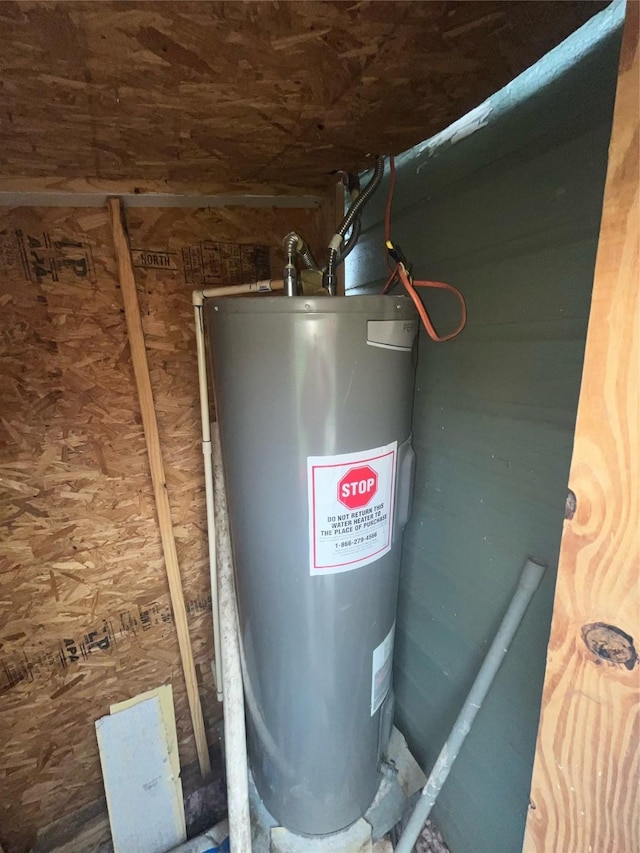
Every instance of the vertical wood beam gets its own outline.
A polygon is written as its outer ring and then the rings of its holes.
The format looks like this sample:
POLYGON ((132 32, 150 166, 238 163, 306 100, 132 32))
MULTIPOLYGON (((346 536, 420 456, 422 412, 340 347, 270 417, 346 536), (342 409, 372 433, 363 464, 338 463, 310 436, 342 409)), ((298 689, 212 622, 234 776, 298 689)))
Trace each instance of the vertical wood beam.
POLYGON ((210 762, 187 619, 162 454, 136 286, 129 245, 126 232, 120 198, 112 198, 107 200, 117 260, 132 359, 150 467, 161 539, 182 665, 200 769, 204 778, 210 775, 210 762))
POLYGON ((639 160, 640 130, 639 3, 629 0, 623 40, 601 227, 570 478, 570 497, 562 542, 540 723, 524 847, 525 853, 595 853, 640 851, 640 671, 637 652, 640 639, 639 577, 640 573, 640 235, 639 160))

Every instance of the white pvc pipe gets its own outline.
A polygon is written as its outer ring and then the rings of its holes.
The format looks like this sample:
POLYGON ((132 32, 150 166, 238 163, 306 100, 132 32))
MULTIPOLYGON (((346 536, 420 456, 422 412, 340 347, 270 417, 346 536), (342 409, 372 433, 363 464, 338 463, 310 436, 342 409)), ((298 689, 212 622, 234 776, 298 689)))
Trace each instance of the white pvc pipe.
POLYGON ((456 721, 423 789, 420 797, 395 849, 395 853, 411 853, 423 826, 433 807, 474 720, 488 692, 521 622, 528 605, 542 578, 546 567, 528 559, 522 571, 518 586, 456 721))
POLYGON ((223 674, 225 697, 224 730, 228 812, 231 853, 251 853, 251 829, 249 807, 248 770, 244 702, 239 635, 232 551, 218 426, 214 423, 212 431, 212 452, 214 489, 216 538, 218 566, 219 600, 223 674))
POLYGON ((215 297, 256 293, 275 292, 284 288, 284 283, 282 279, 278 279, 272 280, 268 279, 249 283, 208 288, 201 291, 194 291, 194 294, 199 293, 204 297, 215 297))
POLYGON ((194 312, 202 428, 202 443, 204 460, 206 505, 213 621, 215 678, 218 701, 224 700, 225 754, 230 853, 251 853, 252 848, 249 803, 247 751, 243 684, 232 551, 219 435, 217 424, 211 429, 206 365, 203 308, 204 298, 283 290, 283 280, 276 280, 198 290, 192 292, 194 312))
POLYGON ((202 428, 212 600, 216 686, 219 700, 224 695, 225 757, 230 849, 231 853, 252 853, 249 805, 248 776, 244 700, 232 551, 218 426, 211 427, 206 367, 203 313, 203 300, 209 295, 222 296, 272 289, 259 283, 254 284, 215 288, 210 291, 194 291, 192 295, 195 321, 202 428))
POLYGON ((219 620, 218 579, 216 556, 216 534, 214 516, 214 501, 211 459, 211 441, 209 399, 206 366, 204 327, 202 308, 204 298, 215 296, 226 296, 283 290, 283 280, 265 280, 251 283, 225 286, 193 291, 192 298, 194 312, 202 433, 202 447, 204 459, 205 492, 207 521, 210 577, 212 604, 215 679, 218 702, 224 702, 224 693, 221 645, 219 620))
POLYGON ((216 540, 213 481, 211 451, 211 437, 208 386, 207 381, 202 300, 201 292, 196 291, 193 295, 199 386, 202 432, 202 446, 204 461, 205 491, 207 520, 210 578, 212 601, 215 676, 217 699, 222 703, 224 694, 221 655, 218 592, 218 579, 216 555, 216 540))

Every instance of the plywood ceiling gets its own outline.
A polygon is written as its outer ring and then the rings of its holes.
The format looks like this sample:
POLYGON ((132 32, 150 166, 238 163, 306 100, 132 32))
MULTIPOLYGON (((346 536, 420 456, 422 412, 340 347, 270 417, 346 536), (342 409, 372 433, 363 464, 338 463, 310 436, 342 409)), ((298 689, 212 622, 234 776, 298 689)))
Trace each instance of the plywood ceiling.
POLYGON ((214 191, 219 188, 285 187, 320 188, 333 170, 363 168, 368 153, 399 152, 446 127, 543 55, 604 5, 596 2, 399 2, 151 2, 0 2, 0 178, 25 178, 25 187, 63 185, 73 181, 121 182, 128 187, 214 191))

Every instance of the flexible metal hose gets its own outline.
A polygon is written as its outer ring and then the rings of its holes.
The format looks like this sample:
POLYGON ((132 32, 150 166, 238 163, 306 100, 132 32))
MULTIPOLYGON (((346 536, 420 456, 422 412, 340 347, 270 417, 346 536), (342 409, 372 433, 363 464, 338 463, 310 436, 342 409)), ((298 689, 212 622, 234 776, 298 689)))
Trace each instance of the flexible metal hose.
MULTIPOLYGON (((361 232, 361 214, 364 207, 381 182, 384 171, 384 157, 378 157, 373 174, 369 182, 352 204, 344 217, 329 246, 327 267, 323 270, 323 284, 331 295, 335 295, 335 269, 344 261, 356 244, 361 232), (342 243, 344 237, 351 228, 351 233, 346 242, 342 243)), ((295 259, 298 255, 308 269, 317 271, 320 269, 311 250, 305 242, 297 233, 292 231, 283 239, 283 247, 288 258, 283 273, 285 294, 291 296, 297 294, 297 274, 295 268, 295 259)))
POLYGON ((370 181, 349 209, 344 218, 336 233, 343 237, 349 229, 379 185, 382 179, 384 171, 384 157, 380 156, 377 160, 373 175, 370 181))
POLYGON ((293 231, 286 235, 283 241, 283 247, 287 256, 288 262, 293 262, 294 257, 298 253, 300 245, 304 245, 304 241, 302 239, 296 232, 293 231))
POLYGON ((384 171, 384 157, 378 157, 372 178, 364 189, 348 210, 345 216, 329 246, 327 266, 324 271, 323 278, 324 285, 331 295, 335 295, 336 286, 335 277, 335 271, 338 265, 344 260, 355 244, 360 232, 360 216, 364 207, 380 184, 384 171), (344 236, 352 225, 354 230, 342 252, 338 248, 344 236))
POLYGON ((320 270, 311 250, 300 235, 293 231, 283 239, 283 245, 287 258, 286 264, 283 273, 284 287, 286 295, 291 296, 297 294, 297 274, 295 266, 295 259, 298 255, 308 269, 316 271, 320 270))
POLYGON ((342 251, 338 254, 337 265, 340 265, 350 253, 355 246, 360 236, 361 230, 361 220, 359 216, 353 223, 351 234, 342 247, 342 251))
POLYGON ((317 263, 309 246, 300 235, 292 231, 283 239, 283 247, 287 255, 287 263, 293 263, 295 256, 299 256, 307 268, 314 270, 319 270, 320 268, 317 263))
POLYGON ((298 252, 299 256, 307 268, 311 270, 319 271, 320 268, 317 263, 309 246, 304 242, 303 248, 298 252))
POLYGON ((285 251, 287 259, 283 271, 284 290, 286 296, 293 296, 297 295, 297 272, 295 266, 295 257, 299 249, 304 243, 297 233, 292 231, 283 239, 283 247, 285 251))

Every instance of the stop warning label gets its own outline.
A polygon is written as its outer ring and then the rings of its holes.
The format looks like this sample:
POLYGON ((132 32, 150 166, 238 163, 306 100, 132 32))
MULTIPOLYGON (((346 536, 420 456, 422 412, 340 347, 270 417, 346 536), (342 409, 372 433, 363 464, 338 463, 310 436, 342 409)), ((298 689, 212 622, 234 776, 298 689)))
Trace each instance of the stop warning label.
POLYGON ((309 517, 310 574, 327 574, 352 570, 371 563, 391 550, 397 442, 388 445, 356 453, 327 456, 316 456, 307 458, 309 517))

